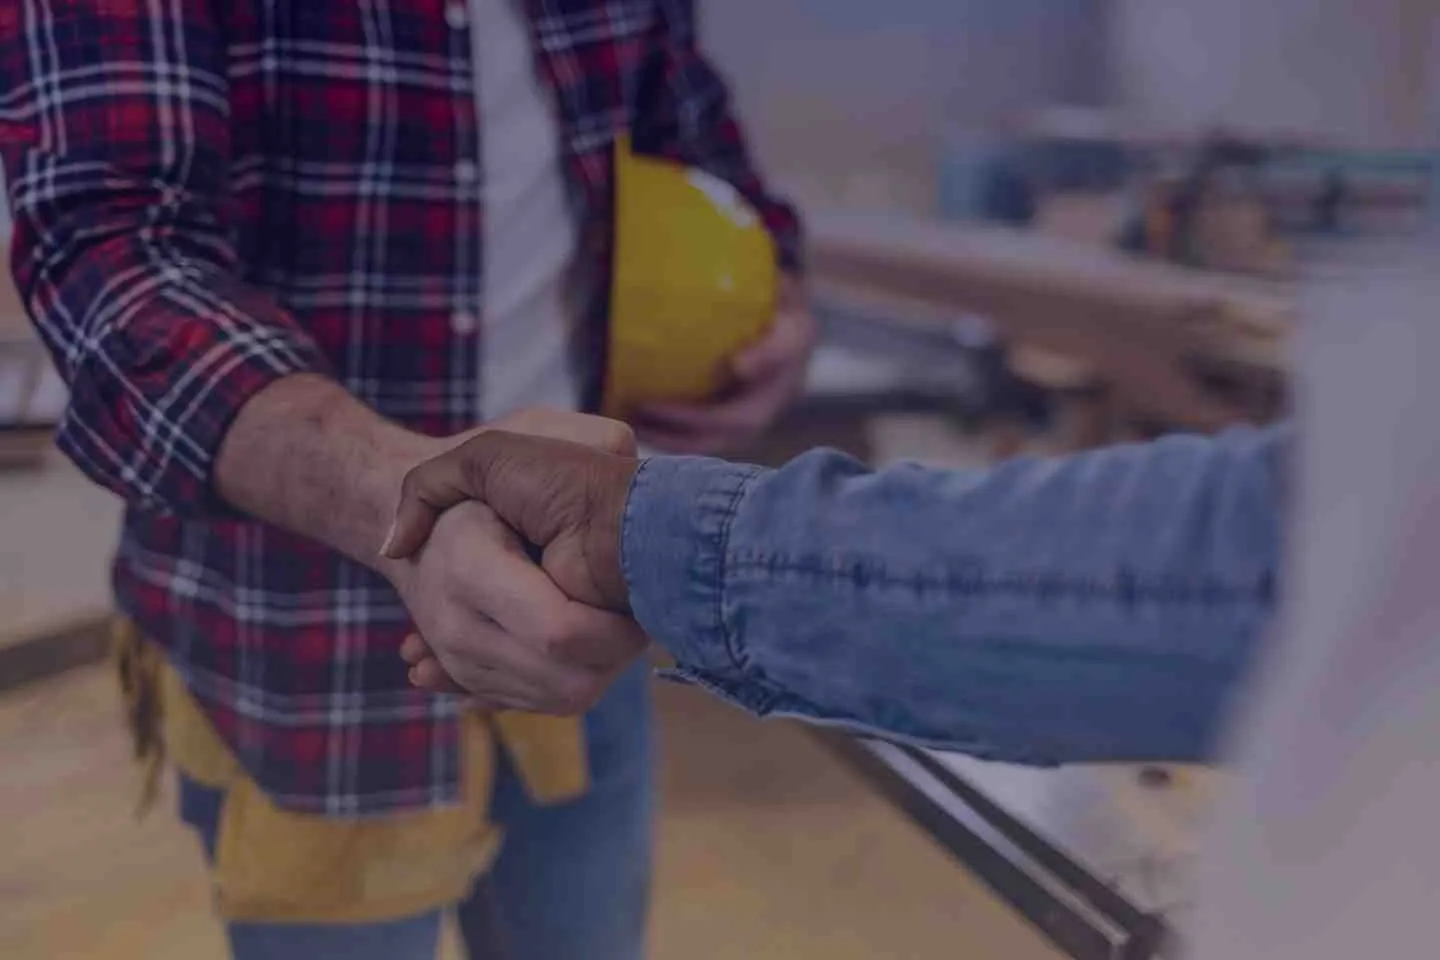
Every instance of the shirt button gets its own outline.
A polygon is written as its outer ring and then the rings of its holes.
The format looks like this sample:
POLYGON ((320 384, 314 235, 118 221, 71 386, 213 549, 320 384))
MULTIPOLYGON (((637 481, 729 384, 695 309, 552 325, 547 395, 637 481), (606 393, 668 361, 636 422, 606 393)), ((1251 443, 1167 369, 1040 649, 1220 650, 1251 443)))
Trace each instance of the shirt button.
POLYGON ((453 171, 456 181, 462 184, 473 184, 479 179, 479 166, 472 160, 461 160, 455 164, 453 171))
POLYGON ((447 4, 445 10, 445 18, 449 27, 456 30, 464 29, 468 25, 469 17, 467 5, 463 0, 453 0, 447 4))
POLYGON ((473 334, 478 328, 478 318, 473 312, 461 310, 453 313, 451 319, 452 330, 456 335, 467 336, 473 334))

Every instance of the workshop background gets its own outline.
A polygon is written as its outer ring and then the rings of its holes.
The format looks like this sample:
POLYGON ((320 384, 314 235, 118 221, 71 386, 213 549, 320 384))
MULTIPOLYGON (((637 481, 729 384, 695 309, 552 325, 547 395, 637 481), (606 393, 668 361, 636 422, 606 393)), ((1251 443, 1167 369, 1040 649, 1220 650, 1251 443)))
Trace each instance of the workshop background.
MULTIPOLYGON (((805 401, 750 457, 771 462, 821 442, 881 463, 909 457, 944 466, 979 467, 1006 456, 1058 453, 1119 439, 1284 416, 1287 386, 1285 356, 1296 278, 1411 227, 1434 212, 1440 180, 1440 5, 1433 0, 885 0, 701 0, 705 45, 726 73, 766 170, 815 217, 816 290, 827 332, 805 401), (1147 335, 1197 297, 1215 310, 1206 329, 1147 335), (966 298, 965 277, 989 284, 983 305, 966 298), (1099 291, 1086 278, 1104 274, 1115 282, 1099 291), (931 283, 937 263, 952 285, 931 283)), ((1218 773, 1191 769, 1026 770, 865 750, 786 724, 757 724, 692 691, 661 687, 663 798, 653 944, 655 959, 999 957, 1014 960, 1081 956, 1112 935, 1139 942, 1185 914, 1188 866, 1218 773)), ((48 439, 64 395, 35 347, 8 279, 0 284, 0 754, 0 953, 9 960, 208 960, 224 955, 195 841, 169 816, 132 817, 135 778, 105 655, 108 573, 120 507, 53 452, 48 439)))

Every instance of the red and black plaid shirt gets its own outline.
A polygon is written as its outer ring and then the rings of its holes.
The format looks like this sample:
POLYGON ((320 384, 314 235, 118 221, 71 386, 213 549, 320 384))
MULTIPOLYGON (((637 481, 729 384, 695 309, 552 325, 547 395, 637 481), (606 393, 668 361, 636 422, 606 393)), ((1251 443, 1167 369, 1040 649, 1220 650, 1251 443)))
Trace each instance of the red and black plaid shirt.
MULTIPOLYGON (((379 413, 424 432, 447 435, 472 425, 481 415, 475 324, 452 322, 480 311, 483 268, 478 138, 466 0, 7 0, 0 4, 0 141, 15 224, 13 264, 18 286, 72 393, 59 444, 86 472, 130 502, 114 574, 120 606, 167 649, 221 734, 268 793, 290 808, 335 815, 365 814, 453 801, 459 781, 455 704, 412 692, 395 651, 407 627, 407 612, 384 579, 312 542, 226 514, 211 493, 211 472, 222 436, 240 407, 268 382, 299 371, 326 370, 379 413)), ((567 170, 589 255, 604 277, 609 262, 612 142, 628 129, 638 150, 679 158, 731 181, 760 208, 790 266, 800 242, 792 211, 766 194, 751 166, 722 83, 697 50, 692 0, 526 0, 538 70, 557 96, 567 170)), ((603 343, 603 310, 598 310, 591 336, 603 343)))

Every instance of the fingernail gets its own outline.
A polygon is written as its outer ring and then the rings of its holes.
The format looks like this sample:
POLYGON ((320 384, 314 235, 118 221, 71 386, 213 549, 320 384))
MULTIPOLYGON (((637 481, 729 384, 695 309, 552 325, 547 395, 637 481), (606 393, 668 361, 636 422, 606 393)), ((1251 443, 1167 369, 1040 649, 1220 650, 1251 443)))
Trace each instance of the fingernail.
POLYGON ((397 524, 393 520, 380 549, 381 555, 389 558, 397 532, 397 524))
POLYGON ((412 686, 418 686, 418 670, 412 666, 407 672, 408 679, 412 686))

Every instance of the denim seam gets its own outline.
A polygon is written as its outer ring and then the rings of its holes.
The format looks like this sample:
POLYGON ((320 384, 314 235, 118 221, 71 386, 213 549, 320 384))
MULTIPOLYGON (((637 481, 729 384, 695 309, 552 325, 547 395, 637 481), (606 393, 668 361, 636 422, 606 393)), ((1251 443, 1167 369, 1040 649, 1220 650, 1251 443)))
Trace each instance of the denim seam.
POLYGON ((651 457, 640 461, 628 484, 621 519, 621 548, 620 555, 622 576, 625 582, 628 596, 630 585, 634 581, 632 560, 628 546, 629 532, 632 528, 635 508, 635 492, 651 462, 651 457))
POLYGON ((1096 600, 1113 603, 1125 609, 1190 605, 1211 608, 1237 604, 1268 608, 1273 606, 1277 594, 1274 571, 1262 571, 1250 585, 1217 582, 1165 583, 1163 577, 1153 578, 1149 584, 1144 577, 1126 570, 1109 577, 1086 577, 1045 570, 1008 574, 984 574, 973 576, 898 576, 879 570, 836 570, 775 555, 752 555, 742 559, 731 559, 726 574, 761 572, 768 574, 795 574, 859 589, 904 589, 913 593, 940 592, 948 595, 981 598, 1007 596, 1019 599, 1057 600, 1062 599, 1096 600))
POLYGON ((715 622, 720 630, 726 651, 733 667, 743 674, 747 669, 748 660, 737 632, 733 629, 726 616, 726 600, 730 562, 729 544, 733 526, 737 519, 740 505, 751 486, 761 473, 760 468, 755 468, 745 475, 737 485, 724 511, 724 515, 717 536, 718 563, 716 595, 715 622))

